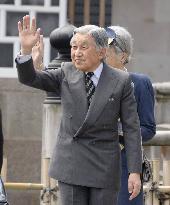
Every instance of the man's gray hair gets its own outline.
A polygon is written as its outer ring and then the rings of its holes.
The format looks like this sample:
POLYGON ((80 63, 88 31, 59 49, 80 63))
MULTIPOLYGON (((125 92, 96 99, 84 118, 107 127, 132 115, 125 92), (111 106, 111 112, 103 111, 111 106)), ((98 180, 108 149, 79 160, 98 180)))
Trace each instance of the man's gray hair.
POLYGON ((123 52, 127 53, 128 57, 127 61, 124 63, 128 63, 131 59, 132 54, 133 50, 133 39, 131 35, 128 30, 123 27, 117 26, 110 26, 109 28, 113 30, 116 34, 116 41, 121 48, 121 50, 118 46, 114 46, 115 50, 116 53, 120 53, 123 52))
POLYGON ((87 34, 89 35, 94 39, 96 46, 97 49, 106 48, 108 47, 108 39, 107 34, 104 28, 99 27, 95 25, 86 25, 79 27, 75 29, 73 33, 73 37, 70 42, 71 44, 75 34, 78 33, 83 34, 87 34))

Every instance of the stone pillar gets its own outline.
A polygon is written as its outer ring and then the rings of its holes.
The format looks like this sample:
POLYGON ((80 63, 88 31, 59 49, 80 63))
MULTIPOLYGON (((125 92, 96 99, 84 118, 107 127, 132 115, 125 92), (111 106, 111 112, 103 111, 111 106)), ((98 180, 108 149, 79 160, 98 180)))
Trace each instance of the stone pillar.
MULTIPOLYGON (((157 130, 170 130, 170 82, 166 82, 162 83, 155 83, 154 86, 156 94, 156 102, 157 102, 156 106, 157 130)), ((169 172, 170 166, 170 147, 168 146, 163 146, 160 148, 161 164, 162 173, 163 185, 166 186, 170 186, 170 170, 169 172)), ((164 205, 170 205, 170 200, 166 200, 164 203, 164 205)))
MULTIPOLYGON (((61 114, 61 101, 60 96, 57 96, 56 93, 47 93, 47 96, 44 102, 43 107, 43 127, 42 132, 43 130, 42 139, 42 182, 45 186, 46 187, 52 189, 57 186, 57 182, 54 180, 49 178, 48 173, 48 171, 50 160, 53 150, 57 136, 58 131, 59 129, 61 114)), ((50 62, 48 66, 48 69, 56 69, 60 67, 62 62, 70 62, 71 60, 70 51, 71 47, 70 46, 70 42, 73 32, 75 28, 73 25, 69 24, 63 27, 53 30, 50 36, 50 42, 52 47, 56 49, 56 53, 58 53, 57 57, 50 62)), ((55 198, 47 192, 44 196, 44 200, 45 201, 40 204, 48 204, 44 202, 47 202, 47 200, 49 205, 59 205, 60 203, 58 199, 57 198, 57 203, 55 198)))

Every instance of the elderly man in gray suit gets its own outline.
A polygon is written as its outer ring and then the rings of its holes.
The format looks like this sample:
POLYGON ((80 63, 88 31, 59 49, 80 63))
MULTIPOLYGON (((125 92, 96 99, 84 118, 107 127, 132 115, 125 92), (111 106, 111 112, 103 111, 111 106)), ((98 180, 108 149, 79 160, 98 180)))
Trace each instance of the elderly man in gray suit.
POLYGON ((40 30, 36 28, 35 17, 30 23, 30 16, 25 16, 22 22, 18 22, 19 36, 21 44, 21 52, 16 59, 19 79, 21 83, 50 92, 55 92, 61 95, 63 113, 61 121, 61 125, 51 161, 50 170, 50 176, 58 180, 61 197, 62 205, 116 205, 120 182, 120 149, 118 135, 118 120, 120 117, 123 128, 129 173, 129 178, 128 182, 130 195, 130 200, 137 196, 140 191, 141 185, 140 177, 142 160, 140 130, 135 99, 134 100, 133 89, 128 73, 111 68, 104 63, 108 38, 104 29, 93 25, 87 25, 75 29, 71 42, 71 54, 72 62, 63 64, 60 69, 39 71, 34 69, 31 53, 33 47, 40 37, 40 30))

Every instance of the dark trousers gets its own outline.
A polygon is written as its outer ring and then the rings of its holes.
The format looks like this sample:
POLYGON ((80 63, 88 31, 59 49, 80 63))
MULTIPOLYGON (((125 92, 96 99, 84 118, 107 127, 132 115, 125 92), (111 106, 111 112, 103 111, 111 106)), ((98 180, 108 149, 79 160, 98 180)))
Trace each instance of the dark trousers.
POLYGON ((113 189, 109 189, 97 188, 80 186, 76 185, 72 185, 61 182, 58 182, 59 189, 60 193, 61 203, 63 205, 117 205, 117 198, 118 192, 113 189))

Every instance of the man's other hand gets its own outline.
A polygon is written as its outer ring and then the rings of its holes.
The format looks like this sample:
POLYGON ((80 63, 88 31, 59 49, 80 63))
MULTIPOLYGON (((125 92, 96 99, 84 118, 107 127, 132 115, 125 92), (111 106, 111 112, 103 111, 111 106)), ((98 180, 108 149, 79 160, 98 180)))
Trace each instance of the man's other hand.
POLYGON ((129 200, 131 200, 135 198, 140 192, 141 188, 141 183, 140 174, 138 173, 131 173, 129 174, 128 183, 128 188, 130 195, 131 193, 129 200))

